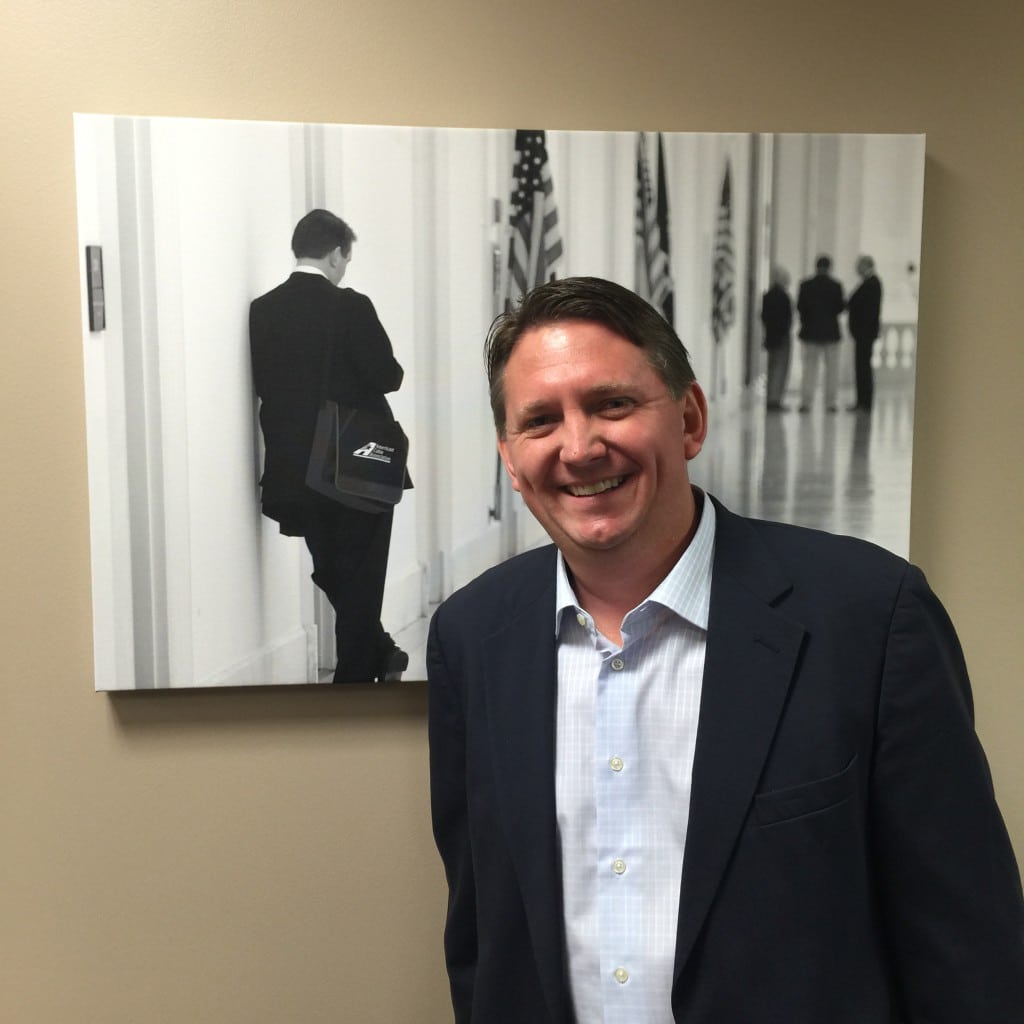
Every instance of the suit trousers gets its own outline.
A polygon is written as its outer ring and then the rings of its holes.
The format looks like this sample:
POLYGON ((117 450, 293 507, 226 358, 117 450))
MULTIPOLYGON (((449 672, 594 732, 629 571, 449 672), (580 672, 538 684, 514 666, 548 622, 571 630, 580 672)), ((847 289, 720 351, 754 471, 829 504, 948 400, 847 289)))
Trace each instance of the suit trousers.
POLYGON ((871 364, 875 338, 854 337, 855 349, 854 357, 857 401, 857 406, 862 409, 867 410, 871 409, 873 402, 874 384, 873 371, 871 364))
POLYGON ((789 371, 791 355, 791 342, 787 340, 776 347, 767 350, 767 367, 766 398, 769 405, 776 405, 782 402, 785 392, 789 371))
POLYGON ((393 517, 393 509, 373 514, 351 509, 326 499, 317 498, 306 506, 304 513, 304 537, 313 560, 313 581, 327 596, 334 610, 337 661, 333 682, 373 682, 377 676, 383 655, 391 642, 380 622, 393 517))
POLYGON ((825 407, 833 411, 837 406, 838 398, 839 358, 839 342, 803 341, 801 345, 802 360, 801 407, 809 409, 813 403, 818 384, 819 366, 823 361, 825 368, 825 407))

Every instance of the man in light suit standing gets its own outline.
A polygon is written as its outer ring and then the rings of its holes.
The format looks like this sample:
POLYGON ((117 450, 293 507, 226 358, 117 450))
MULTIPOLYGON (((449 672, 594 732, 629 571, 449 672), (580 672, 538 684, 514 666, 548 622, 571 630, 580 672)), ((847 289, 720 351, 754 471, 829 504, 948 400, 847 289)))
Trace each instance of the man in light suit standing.
POLYGON ((555 542, 490 570, 444 603, 433 618, 429 642, 431 792, 434 830, 450 884, 445 949, 456 1020, 478 1024, 913 1024, 1007 1022, 1024 1007, 1024 914, 1019 875, 973 726, 969 683, 953 627, 917 568, 865 542, 738 517, 690 484, 686 465, 704 446, 709 409, 676 332, 644 301, 611 282, 581 277, 542 285, 493 326, 486 354, 499 449, 513 484, 555 542))

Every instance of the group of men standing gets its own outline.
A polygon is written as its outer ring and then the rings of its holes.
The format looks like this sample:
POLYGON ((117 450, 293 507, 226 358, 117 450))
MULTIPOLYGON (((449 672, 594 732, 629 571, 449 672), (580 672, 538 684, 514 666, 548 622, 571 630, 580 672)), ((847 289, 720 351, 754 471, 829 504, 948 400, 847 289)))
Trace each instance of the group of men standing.
MULTIPOLYGON (((801 282, 796 307, 800 320, 802 367, 800 411, 806 413, 812 408, 822 364, 824 368, 825 409, 832 414, 838 410, 840 315, 846 311, 848 328, 855 344, 856 399, 848 411, 871 411, 874 398, 874 382, 871 362, 874 343, 880 332, 882 288, 871 256, 861 255, 855 267, 861 280, 847 301, 840 282, 831 275, 832 261, 826 254, 817 258, 815 274, 801 282)), ((764 346, 768 353, 766 407, 768 411, 785 411, 783 400, 790 364, 793 305, 788 292, 789 276, 783 267, 774 267, 770 286, 763 296, 761 317, 764 328, 764 346)))

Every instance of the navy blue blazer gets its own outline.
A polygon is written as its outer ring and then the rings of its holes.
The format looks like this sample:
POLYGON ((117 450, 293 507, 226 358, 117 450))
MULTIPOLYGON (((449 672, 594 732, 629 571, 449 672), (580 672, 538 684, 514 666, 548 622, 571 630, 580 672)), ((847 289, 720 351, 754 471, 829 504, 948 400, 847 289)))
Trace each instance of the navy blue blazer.
MULTIPOLYGON (((1024 1009, 1024 903, 1016 864, 973 724, 972 698, 961 649, 949 619, 917 568, 866 542, 734 516, 718 505, 706 662, 682 877, 672 1007, 677 1021, 684 1024, 1006 1024, 1024 1009)), ((554 787, 556 655, 554 628, 554 549, 546 546, 497 566, 442 604, 432 621, 428 646, 432 819, 450 890, 444 942, 456 1020, 476 1024, 568 1024, 574 1019, 567 979, 554 787)))

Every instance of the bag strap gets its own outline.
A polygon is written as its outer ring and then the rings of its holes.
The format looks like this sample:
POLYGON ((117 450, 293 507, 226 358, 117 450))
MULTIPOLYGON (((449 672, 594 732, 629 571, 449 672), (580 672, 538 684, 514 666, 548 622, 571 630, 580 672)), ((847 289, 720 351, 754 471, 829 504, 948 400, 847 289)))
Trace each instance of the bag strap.
POLYGON ((346 429, 358 411, 354 408, 345 410, 344 420, 342 420, 342 410, 340 406, 335 405, 335 424, 334 467, 334 478, 336 482, 341 470, 341 439, 346 429))

